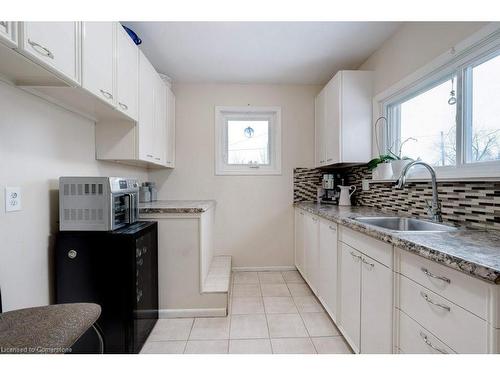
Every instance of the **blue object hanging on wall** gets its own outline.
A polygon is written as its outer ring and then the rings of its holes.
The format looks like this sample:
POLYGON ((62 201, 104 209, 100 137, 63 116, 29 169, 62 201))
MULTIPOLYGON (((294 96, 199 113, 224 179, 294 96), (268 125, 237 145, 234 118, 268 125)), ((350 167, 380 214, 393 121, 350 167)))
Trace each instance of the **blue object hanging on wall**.
POLYGON ((140 45, 142 42, 142 41, 137 35, 134 31, 127 27, 122 25, 122 26, 136 45, 140 45))

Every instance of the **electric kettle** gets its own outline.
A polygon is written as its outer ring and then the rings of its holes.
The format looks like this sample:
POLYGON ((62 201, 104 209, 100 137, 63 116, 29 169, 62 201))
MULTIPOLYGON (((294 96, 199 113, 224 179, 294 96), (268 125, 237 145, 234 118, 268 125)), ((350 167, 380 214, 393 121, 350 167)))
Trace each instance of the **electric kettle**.
POLYGON ((352 195, 355 191, 356 190, 356 186, 352 185, 353 186, 343 186, 339 185, 340 193, 339 202, 339 206, 349 206, 351 205, 351 201, 350 199, 352 195))

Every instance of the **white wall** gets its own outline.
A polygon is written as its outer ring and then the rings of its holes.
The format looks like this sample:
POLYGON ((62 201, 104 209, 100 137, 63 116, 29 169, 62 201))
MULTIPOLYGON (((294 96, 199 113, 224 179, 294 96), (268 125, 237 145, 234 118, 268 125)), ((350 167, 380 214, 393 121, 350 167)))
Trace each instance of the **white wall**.
POLYGON ((0 83, 0 283, 4 310, 52 303, 52 276, 53 234, 57 231, 58 207, 58 177, 62 175, 122 175, 133 176, 146 180, 147 170, 114 164, 95 161, 94 123, 17 89, 0 83), (22 202, 23 210, 19 212, 5 213, 4 200, 4 186, 20 186, 22 190, 22 202))
POLYGON ((320 86, 298 85, 177 84, 173 87, 176 97, 176 168, 172 171, 151 171, 151 178, 160 184, 159 199, 213 199, 217 201, 215 224, 215 254, 233 255, 233 266, 293 266, 293 167, 313 167, 314 133, 314 97, 320 90, 320 86), (282 106, 282 176, 214 176, 214 109, 215 105, 240 106, 248 104, 262 106, 282 106))
POLYGON ((404 24, 376 51, 360 66, 360 70, 373 70, 375 74, 374 90, 375 94, 382 92, 440 55, 487 24, 482 22, 412 22, 404 24))

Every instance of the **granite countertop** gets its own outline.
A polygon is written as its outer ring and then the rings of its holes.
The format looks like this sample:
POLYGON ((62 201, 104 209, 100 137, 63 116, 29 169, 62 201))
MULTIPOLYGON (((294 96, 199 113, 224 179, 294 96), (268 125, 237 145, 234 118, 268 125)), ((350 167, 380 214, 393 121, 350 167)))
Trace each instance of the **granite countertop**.
POLYGON ((409 233, 397 232, 369 225, 355 221, 354 218, 362 216, 397 216, 374 208, 361 206, 342 207, 323 204, 318 204, 314 202, 298 202, 295 206, 322 217, 398 247, 442 264, 488 282, 500 284, 500 232, 494 231, 460 229, 451 232, 417 233, 413 232, 409 233))
POLYGON ((216 204, 216 200, 159 200, 152 202, 144 203, 140 203, 139 208, 139 212, 142 214, 173 213, 185 213, 192 214, 201 213, 205 212, 211 208, 215 207, 216 204))

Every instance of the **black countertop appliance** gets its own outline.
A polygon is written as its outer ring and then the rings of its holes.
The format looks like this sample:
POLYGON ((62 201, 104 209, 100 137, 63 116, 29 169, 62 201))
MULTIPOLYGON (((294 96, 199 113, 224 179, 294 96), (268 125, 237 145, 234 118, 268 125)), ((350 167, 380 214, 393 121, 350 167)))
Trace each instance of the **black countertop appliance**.
MULTIPOLYGON (((56 289, 56 303, 91 302, 99 304, 102 308, 102 313, 97 323, 104 335, 104 353, 138 353, 142 347, 158 318, 158 270, 157 223, 140 221, 123 228, 108 232, 98 231, 62 231, 57 234, 55 271, 56 289)), ((72 348, 74 353, 98 353, 99 341, 94 332, 89 329, 72 348)))

